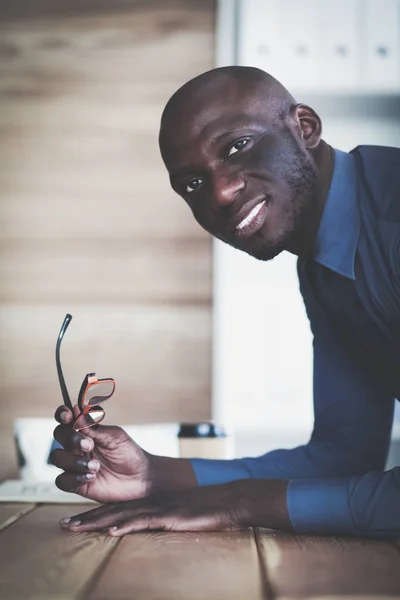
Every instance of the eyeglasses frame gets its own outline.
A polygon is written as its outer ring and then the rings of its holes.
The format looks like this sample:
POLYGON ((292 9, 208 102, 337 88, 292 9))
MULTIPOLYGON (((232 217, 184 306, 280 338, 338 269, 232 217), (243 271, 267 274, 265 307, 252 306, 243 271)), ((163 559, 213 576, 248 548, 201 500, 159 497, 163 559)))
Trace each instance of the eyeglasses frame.
MULTIPOLYGON (((104 419, 105 415, 104 409, 98 405, 90 405, 84 406, 84 398, 89 388, 103 382, 113 382, 113 389, 111 394, 104 398, 104 401, 111 397, 115 390, 115 380, 111 378, 97 379, 95 373, 88 373, 83 380, 78 397, 78 405, 80 413, 73 423, 73 428, 77 431, 96 425, 104 419), (103 412, 102 416, 100 420, 86 425, 82 427, 76 427, 77 422, 81 416, 86 415, 96 409, 103 412), (90 381, 90 379, 95 379, 95 381, 90 381)), ((72 319, 72 315, 67 313, 58 335, 55 354, 58 377, 64 403, 73 413, 73 408, 65 381, 62 369, 60 357, 60 349, 62 340, 67 329, 72 319)))
POLYGON ((112 392, 103 398, 100 402, 103 402, 110 398, 114 393, 116 385, 115 380, 111 378, 98 379, 95 373, 88 373, 83 380, 78 397, 78 405, 80 413, 73 423, 73 427, 77 432, 99 423, 105 418, 105 410, 98 404, 94 405, 84 404, 84 400, 87 393, 90 388, 102 383, 108 382, 112 383, 113 387, 112 392), (78 420, 83 416, 89 415, 93 411, 98 411, 102 412, 101 418, 95 422, 80 427, 76 427, 78 420))

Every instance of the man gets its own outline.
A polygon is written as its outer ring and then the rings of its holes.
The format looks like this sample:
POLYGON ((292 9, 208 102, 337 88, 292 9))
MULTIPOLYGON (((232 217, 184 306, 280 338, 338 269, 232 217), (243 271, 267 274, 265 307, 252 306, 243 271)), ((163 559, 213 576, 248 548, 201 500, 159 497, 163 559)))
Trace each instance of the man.
POLYGON ((383 473, 390 439, 394 402, 400 393, 400 149, 361 146, 349 154, 336 151, 321 139, 321 120, 310 107, 297 103, 281 84, 259 69, 236 67, 212 70, 188 82, 173 95, 164 110, 160 131, 160 149, 174 190, 186 201, 200 225, 213 236, 265 262, 285 250, 297 255, 300 286, 314 336, 314 395, 315 425, 310 441, 297 449, 273 451, 261 457, 222 461, 172 459, 146 454, 120 428, 99 426, 75 434, 70 427, 72 415, 64 406, 57 409, 55 437, 65 448, 53 451, 52 462, 65 471, 57 479, 57 486, 107 504, 87 513, 64 519, 60 525, 72 531, 104 530, 115 536, 146 529, 184 530, 219 530, 262 526, 303 533, 339 534, 391 537, 400 536, 400 467, 383 473))

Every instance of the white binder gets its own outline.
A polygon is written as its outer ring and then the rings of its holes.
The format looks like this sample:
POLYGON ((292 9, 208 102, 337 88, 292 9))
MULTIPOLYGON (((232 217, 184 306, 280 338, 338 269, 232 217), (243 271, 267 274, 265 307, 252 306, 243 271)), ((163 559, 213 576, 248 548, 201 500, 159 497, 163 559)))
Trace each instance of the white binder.
POLYGON ((365 0, 364 8, 365 12, 365 21, 364 34, 362 42, 363 67, 363 87, 367 90, 379 93, 391 92, 400 92, 400 0, 365 0))

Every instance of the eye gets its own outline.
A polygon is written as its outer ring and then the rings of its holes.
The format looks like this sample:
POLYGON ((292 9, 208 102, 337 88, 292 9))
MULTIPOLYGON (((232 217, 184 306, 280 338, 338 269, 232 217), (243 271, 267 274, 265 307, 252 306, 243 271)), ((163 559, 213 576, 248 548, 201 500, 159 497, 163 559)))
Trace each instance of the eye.
POLYGON ((203 182, 204 181, 200 178, 194 178, 187 183, 185 190, 188 193, 195 191, 203 182))
POLYGON ((236 153, 240 151, 248 144, 249 138, 243 138, 245 139, 238 140, 231 145, 228 152, 227 156, 229 157, 236 153))

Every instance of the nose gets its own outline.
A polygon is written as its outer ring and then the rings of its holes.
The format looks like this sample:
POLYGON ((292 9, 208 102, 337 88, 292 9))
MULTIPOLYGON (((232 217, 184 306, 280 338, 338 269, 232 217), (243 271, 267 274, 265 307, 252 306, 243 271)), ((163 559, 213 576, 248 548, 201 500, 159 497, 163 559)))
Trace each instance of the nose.
POLYGON ((233 173, 221 172, 216 174, 214 182, 214 204, 216 208, 223 208, 232 204, 237 194, 246 187, 243 179, 238 173, 233 173))

